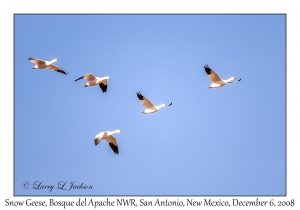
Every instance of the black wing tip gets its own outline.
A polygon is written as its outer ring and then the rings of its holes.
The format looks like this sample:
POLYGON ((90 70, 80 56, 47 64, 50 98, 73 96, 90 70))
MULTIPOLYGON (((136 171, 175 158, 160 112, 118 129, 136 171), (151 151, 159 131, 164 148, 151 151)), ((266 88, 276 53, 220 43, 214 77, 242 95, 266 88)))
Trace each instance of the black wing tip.
POLYGON ((241 77, 238 81, 237 79, 238 82, 241 81, 241 77))
POLYGON ((74 81, 75 82, 85 77, 83 76, 79 78, 74 81))
POLYGON ((61 70, 57 70, 55 71, 66 75, 70 72, 68 72, 66 73, 65 71, 61 70))
POLYGON ((139 90, 136 94, 137 94, 137 97, 141 100, 145 99, 144 98, 142 94, 141 94, 139 90))
POLYGON ((96 137, 94 140, 95 146, 97 146, 98 145, 100 141, 97 141, 96 137))
POLYGON ((64 71, 62 70, 57 70, 55 71, 66 75, 69 74, 64 71))
POLYGON ((110 146, 114 153, 117 155, 119 154, 118 148, 119 147, 113 144, 114 143, 109 143, 110 146))
POLYGON ((35 60, 31 57, 29 57, 28 60, 35 60))
POLYGON ((204 67, 206 70, 206 68, 209 69, 211 68, 206 64, 204 67))
POLYGON ((211 72, 211 71, 210 67, 206 64, 204 67, 207 74, 208 76, 211 72))
POLYGON ((171 103, 167 106, 171 106, 172 105, 172 101, 171 103))
POLYGON ((105 93, 107 90, 107 85, 105 85, 102 83, 99 84, 99 85, 103 93, 105 93))

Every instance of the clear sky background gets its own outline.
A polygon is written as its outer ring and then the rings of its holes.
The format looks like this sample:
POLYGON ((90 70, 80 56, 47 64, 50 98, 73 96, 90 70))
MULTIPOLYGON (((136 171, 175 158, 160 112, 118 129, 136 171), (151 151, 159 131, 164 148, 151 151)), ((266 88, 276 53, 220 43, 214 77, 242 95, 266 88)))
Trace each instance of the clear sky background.
POLYGON ((15 15, 14 74, 14 177, 15 195, 286 195, 286 136, 285 124, 286 46, 285 15, 280 15, 15 15), (93 186, 92 190, 49 190, 23 189, 22 183, 40 181, 44 185, 56 185, 60 180, 93 186), (123 133, 115 135, 119 145, 119 155, 115 155, 105 140, 95 147, 93 139, 100 131, 121 129, 123 133), (207 89, 211 83, 203 68, 206 63, 224 79, 232 77, 242 78, 241 82, 229 84, 221 88, 207 89), (84 88, 85 80, 74 82, 78 77, 91 72, 96 76, 110 76, 107 93, 103 93, 98 86, 84 88), (70 74, 65 75, 49 70, 32 70, 34 64, 28 61, 29 56, 46 60, 59 59, 56 64, 70 74), (156 105, 173 102, 173 106, 164 108, 151 115, 140 114, 145 109, 135 94, 139 91, 156 105))

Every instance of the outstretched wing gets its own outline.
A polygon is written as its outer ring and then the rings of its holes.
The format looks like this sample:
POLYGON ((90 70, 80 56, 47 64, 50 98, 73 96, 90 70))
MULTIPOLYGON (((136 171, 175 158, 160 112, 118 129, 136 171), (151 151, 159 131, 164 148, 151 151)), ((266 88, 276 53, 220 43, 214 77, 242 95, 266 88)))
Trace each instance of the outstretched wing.
POLYGON ((67 73, 60 68, 52 64, 47 67, 51 70, 54 70, 55 71, 66 75, 67 73))
POLYGON ((27 59, 33 63, 38 65, 45 64, 45 61, 44 60, 32 58, 31 57, 27 59))
POLYGON ((96 78, 93 74, 89 73, 91 74, 87 74, 83 77, 89 82, 93 80, 96 80, 96 78))
POLYGON ((85 79, 89 82, 96 79, 96 78, 93 74, 89 73, 91 74, 87 74, 83 76, 78 78, 78 79, 75 80, 75 82, 79 80, 84 78, 85 79))
POLYGON ((153 109, 155 108, 153 104, 145 97, 139 92, 136 93, 138 98, 145 107, 147 109, 153 109))
POLYGON ((213 83, 216 83, 222 81, 218 75, 219 74, 216 74, 213 70, 208 67, 208 65, 205 65, 204 67, 207 74, 210 79, 213 83))
POLYGON ((105 137, 105 139, 109 144, 111 148, 115 154, 119 154, 118 147, 118 145, 114 136, 107 136, 109 137, 105 137))
POLYGON ((94 140, 95 146, 99 144, 98 143, 102 140, 100 139, 103 139, 103 135, 107 132, 101 132, 95 136, 94 140))

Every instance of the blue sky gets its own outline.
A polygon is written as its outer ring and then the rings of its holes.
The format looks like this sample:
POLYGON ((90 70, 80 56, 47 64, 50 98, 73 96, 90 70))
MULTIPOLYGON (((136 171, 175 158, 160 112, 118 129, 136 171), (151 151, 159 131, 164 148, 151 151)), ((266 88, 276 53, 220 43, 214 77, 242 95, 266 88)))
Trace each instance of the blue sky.
POLYGON ((285 15, 15 15, 14 68, 14 126, 15 195, 286 195, 285 100, 286 32, 285 15), (49 190, 23 189, 22 184, 26 181, 32 183, 39 181, 46 185, 56 185, 61 181, 81 183, 94 186, 92 190, 49 190), (232 77, 242 78, 241 82, 229 84, 219 89, 207 89, 210 82, 203 67, 206 63, 224 79, 232 77), (115 135, 119 145, 119 155, 115 155, 105 140, 95 147, 93 139, 100 131, 121 129, 123 133, 115 135), (110 76, 107 93, 103 93, 98 86, 84 88, 85 81, 73 81, 86 73, 92 73, 96 76, 110 76), (48 70, 32 70, 33 64, 27 60, 29 56, 46 60, 59 59, 56 65, 70 73, 66 75, 48 70), (136 96, 138 90, 156 105, 173 102, 173 105, 150 115, 141 114, 144 108, 136 96))

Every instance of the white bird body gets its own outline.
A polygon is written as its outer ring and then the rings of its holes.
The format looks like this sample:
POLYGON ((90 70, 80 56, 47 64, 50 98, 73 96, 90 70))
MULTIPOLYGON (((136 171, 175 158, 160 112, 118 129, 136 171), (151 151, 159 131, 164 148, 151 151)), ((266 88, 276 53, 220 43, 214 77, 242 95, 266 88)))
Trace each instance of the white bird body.
POLYGON ((58 59, 54 59, 50 61, 45 61, 40 59, 30 58, 32 57, 28 58, 28 60, 35 64, 37 64, 31 69, 43 69, 47 68, 51 70, 65 74, 67 74, 67 73, 57 66, 52 63, 58 62, 58 59))
MULTIPOLYGON (((220 78, 213 70, 208 67, 208 65, 205 65, 204 67, 207 74, 209 78, 212 82, 210 86, 207 87, 210 88, 218 88, 223 86, 229 83, 232 83, 236 81, 236 78, 234 77, 232 77, 226 80, 222 79, 220 79, 220 78)), ((242 79, 237 80, 239 81, 242 79)))
POLYGON ((84 78, 85 80, 86 78, 87 82, 88 83, 84 84, 84 87, 99 85, 103 92, 103 93, 107 91, 108 80, 107 82, 107 80, 111 78, 109 76, 101 77, 95 77, 93 74, 89 73, 90 74, 87 74, 75 80, 75 82, 79 80, 84 78))
POLYGON ((118 147, 118 145, 116 139, 113 135, 114 134, 123 132, 120 130, 116 130, 114 131, 105 131, 101 132, 97 135, 95 136, 94 140, 95 146, 102 140, 106 140, 109 144, 112 150, 113 150, 115 154, 119 154, 118 147))
POLYGON ((54 59, 50 61, 39 62, 35 62, 38 63, 32 68, 37 69, 42 69, 46 68, 50 65, 56 62, 58 62, 58 59, 54 59))
POLYGON ((172 105, 172 101, 170 104, 163 104, 156 106, 155 106, 145 97, 139 92, 137 92, 137 96, 142 103, 146 109, 140 113, 147 114, 151 114, 156 112, 162 108, 167 106, 171 106, 172 105))

